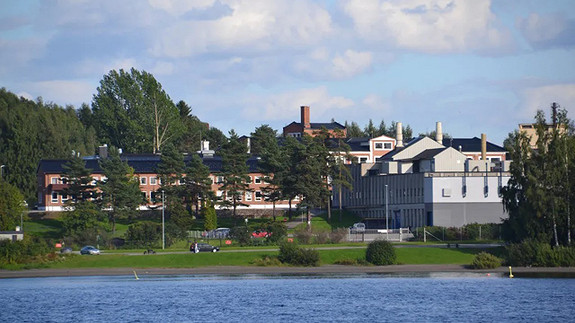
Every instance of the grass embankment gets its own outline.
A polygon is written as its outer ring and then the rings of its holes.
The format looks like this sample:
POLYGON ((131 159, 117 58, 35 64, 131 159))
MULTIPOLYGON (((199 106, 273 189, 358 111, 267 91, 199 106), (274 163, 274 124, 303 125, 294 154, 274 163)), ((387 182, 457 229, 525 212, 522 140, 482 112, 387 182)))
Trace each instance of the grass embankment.
MULTIPOLYGON (((212 266, 255 266, 258 259, 266 256, 277 257, 278 251, 263 251, 254 250, 250 251, 215 253, 207 253, 193 254, 189 253, 181 254, 133 255, 106 254, 98 256, 68 256, 65 261, 48 265, 49 268, 120 268, 124 267, 131 268, 188 268, 212 266)), ((475 254, 482 250, 476 249, 405 248, 396 248, 399 264, 470 264, 475 254)), ((365 248, 357 249, 337 249, 319 250, 322 265, 334 264, 338 261, 365 258, 365 248)))

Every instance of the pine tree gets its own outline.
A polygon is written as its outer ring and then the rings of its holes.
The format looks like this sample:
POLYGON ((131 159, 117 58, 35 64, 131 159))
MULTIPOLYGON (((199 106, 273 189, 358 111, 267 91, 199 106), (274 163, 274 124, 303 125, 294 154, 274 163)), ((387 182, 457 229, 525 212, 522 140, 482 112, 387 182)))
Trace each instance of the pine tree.
POLYGON ((198 215, 199 203, 213 198, 213 193, 211 189, 212 181, 210 177, 210 171, 208 166, 204 165, 200 157, 196 154, 192 154, 191 158, 188 163, 186 169, 186 175, 184 178, 185 187, 182 193, 185 203, 191 207, 194 206, 196 216, 198 215))
POLYGON ((224 193, 224 200, 220 203, 225 207, 232 207, 234 219, 236 216, 236 211, 238 206, 247 206, 247 204, 242 203, 242 197, 245 192, 249 190, 249 170, 247 164, 248 157, 247 146, 240 141, 238 136, 233 129, 231 130, 229 139, 223 147, 221 151, 222 161, 222 174, 224 177, 224 181, 221 188, 224 193))
POLYGON ((96 197, 95 185, 92 184, 93 180, 91 176, 92 170, 86 168, 85 160, 76 154, 71 157, 67 163, 63 165, 64 172, 62 177, 64 182, 68 186, 64 189, 63 193, 69 197, 67 203, 68 206, 73 206, 77 203, 89 200, 96 197))
POLYGON ((210 231, 216 229, 217 227, 217 215, 214 207, 211 203, 210 201, 206 201, 204 206, 202 210, 204 217, 204 228, 206 231, 210 231))
POLYGON ((112 224, 112 232, 115 232, 116 219, 120 218, 130 218, 136 215, 138 206, 144 203, 143 197, 139 187, 139 180, 134 174, 134 170, 125 162, 121 159, 117 149, 110 146, 109 158, 100 160, 100 167, 102 168, 105 179, 98 184, 99 189, 102 191, 101 208, 108 211, 109 219, 112 224))
POLYGON ((177 151, 177 150, 173 144, 169 143, 164 146, 162 152, 159 164, 157 166, 156 171, 160 180, 160 185, 159 192, 164 191, 166 196, 168 197, 168 203, 176 202, 181 193, 183 187, 179 185, 182 180, 185 167, 183 154, 177 151))
POLYGON ((275 131, 269 131, 270 128, 265 125, 255 130, 257 131, 251 135, 253 136, 257 133, 258 150, 261 157, 258 163, 260 170, 264 175, 264 182, 268 184, 263 187, 263 193, 266 201, 272 202, 272 215, 274 222, 276 219, 275 210, 276 202, 282 200, 283 198, 281 183, 282 181, 281 177, 285 174, 286 161, 282 154, 275 135, 275 131), (267 130, 258 132, 258 130, 263 128, 267 130))

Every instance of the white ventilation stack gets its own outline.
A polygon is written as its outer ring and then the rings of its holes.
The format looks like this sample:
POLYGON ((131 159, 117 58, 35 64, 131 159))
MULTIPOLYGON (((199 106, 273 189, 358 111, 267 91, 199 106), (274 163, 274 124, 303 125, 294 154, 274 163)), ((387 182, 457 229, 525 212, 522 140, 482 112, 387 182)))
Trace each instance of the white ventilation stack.
POLYGON ((396 125, 396 147, 403 147, 403 137, 402 128, 402 124, 401 122, 397 122, 396 125))
POLYGON ((439 144, 443 144, 443 136, 442 127, 442 123, 438 121, 437 123, 436 121, 436 140, 439 144))

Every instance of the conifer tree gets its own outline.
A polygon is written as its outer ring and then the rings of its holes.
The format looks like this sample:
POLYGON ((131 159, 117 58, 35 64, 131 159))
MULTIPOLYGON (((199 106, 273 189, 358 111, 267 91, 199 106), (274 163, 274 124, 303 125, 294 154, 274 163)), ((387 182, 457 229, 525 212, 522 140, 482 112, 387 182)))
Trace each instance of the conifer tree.
POLYGON ((229 138, 225 145, 221 149, 222 163, 222 174, 224 178, 222 187, 221 188, 224 193, 224 200, 220 203, 225 207, 232 207, 234 219, 236 216, 236 211, 238 206, 248 206, 242 202, 242 197, 249 188, 249 171, 247 163, 248 157, 247 146, 239 140, 238 135, 231 129, 229 138))

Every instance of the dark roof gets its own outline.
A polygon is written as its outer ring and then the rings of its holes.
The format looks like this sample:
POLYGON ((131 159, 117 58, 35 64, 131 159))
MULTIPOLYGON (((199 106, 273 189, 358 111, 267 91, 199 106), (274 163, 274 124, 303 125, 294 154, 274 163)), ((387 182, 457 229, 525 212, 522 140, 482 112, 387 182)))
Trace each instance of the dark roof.
POLYGON ((411 160, 427 160, 431 159, 448 148, 436 148, 434 149, 428 149, 413 157, 411 160))
POLYGON ((345 126, 344 126, 337 122, 333 122, 329 123, 310 123, 310 128, 313 129, 318 129, 325 128, 328 130, 341 129, 345 129, 345 126))
POLYGON ((370 150, 369 141, 371 138, 367 137, 356 137, 352 138, 349 138, 346 142, 350 147, 351 151, 368 151, 370 150))
MULTIPOLYGON (((476 137, 471 138, 444 138, 442 142, 445 147, 452 147, 455 149, 459 150, 459 146, 461 146, 461 152, 481 152, 481 139, 476 137)), ((506 150, 502 147, 489 142, 487 142, 487 152, 506 152, 506 150)))
MULTIPOLYGON (((325 128, 328 130, 343 129, 341 130, 345 129, 345 126, 337 122, 332 122, 330 123, 310 123, 310 129, 318 129, 325 128)), ((284 127, 285 128, 289 126, 294 124, 302 127, 303 128, 302 124, 294 121, 284 127)))
MULTIPOLYGON (((120 157, 127 161, 129 166, 133 168, 135 173, 156 173, 156 168, 160 161, 160 155, 148 155, 125 154, 120 157)), ((38 173, 49 173, 60 174, 65 172, 63 166, 69 161, 65 159, 59 159, 57 160, 41 160, 38 169, 38 173)), ((222 168, 222 158, 219 156, 215 156, 211 157, 202 157, 203 164, 209 167, 211 173, 221 172, 222 168)), ((99 166, 99 159, 92 156, 84 158, 86 164, 86 168, 91 169, 93 174, 99 174, 103 173, 102 169, 99 166)), ((250 172, 258 172, 258 163, 259 157, 252 156, 248 159, 247 163, 250 172)), ((186 155, 184 160, 187 164, 192 157, 190 155, 186 155)))

